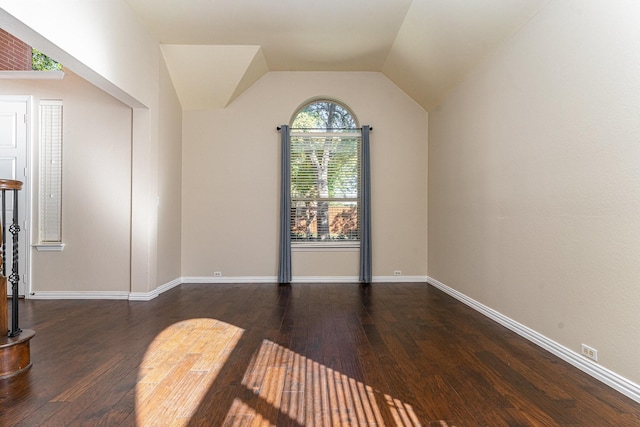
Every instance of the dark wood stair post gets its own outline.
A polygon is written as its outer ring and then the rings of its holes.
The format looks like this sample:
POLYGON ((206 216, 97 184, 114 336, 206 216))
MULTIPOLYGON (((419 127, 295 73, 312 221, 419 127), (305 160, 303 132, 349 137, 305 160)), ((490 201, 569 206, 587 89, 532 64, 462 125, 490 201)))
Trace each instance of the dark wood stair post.
POLYGON ((0 179, 0 191, 2 201, 0 231, 0 239, 2 243, 2 250, 0 254, 0 370, 0 379, 11 377, 25 371, 31 367, 30 352, 30 347, 29 343, 35 334, 33 330, 20 330, 18 322, 18 304, 19 264, 18 235, 20 228, 18 217, 18 191, 22 189, 22 182, 18 181, 0 179), (6 234, 7 229, 12 236, 12 260, 11 271, 8 279, 12 287, 12 315, 11 330, 8 329, 8 318, 6 266, 4 262, 4 255, 7 251, 6 234), (6 205, 6 191, 13 191, 13 216, 11 225, 7 228, 6 205))

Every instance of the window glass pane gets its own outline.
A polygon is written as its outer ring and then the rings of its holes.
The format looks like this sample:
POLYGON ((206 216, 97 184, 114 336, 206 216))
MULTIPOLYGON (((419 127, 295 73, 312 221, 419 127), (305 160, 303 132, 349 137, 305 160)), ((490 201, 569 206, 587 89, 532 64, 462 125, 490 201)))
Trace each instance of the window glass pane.
POLYGON ((340 105, 330 101, 319 101, 310 104, 301 110, 296 117, 292 125, 292 129, 306 129, 310 130, 317 129, 330 130, 351 129, 358 127, 352 115, 347 109, 340 105))
POLYGON ((292 201, 291 220, 291 242, 322 241, 358 241, 359 237, 357 201, 292 201))
POLYGON ((360 138, 356 137, 345 138, 337 137, 313 137, 291 136, 291 169, 292 197, 311 197, 358 198, 358 183, 359 167, 358 150, 360 138))

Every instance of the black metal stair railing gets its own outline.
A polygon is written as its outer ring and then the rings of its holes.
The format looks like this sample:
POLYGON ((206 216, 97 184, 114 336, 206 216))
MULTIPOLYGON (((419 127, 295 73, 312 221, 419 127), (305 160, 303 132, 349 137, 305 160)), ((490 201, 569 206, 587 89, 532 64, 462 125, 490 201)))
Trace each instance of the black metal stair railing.
MULTIPOLYGON (((11 313, 11 328, 8 332, 8 337, 14 337, 19 335, 22 331, 19 327, 19 307, 18 303, 19 297, 19 284, 20 280, 19 269, 19 238, 18 234, 21 230, 19 223, 18 208, 18 192, 22 187, 22 182, 10 180, 0 180, 1 213, 2 227, 6 230, 7 219, 6 204, 7 192, 11 192, 13 201, 11 224, 7 229, 12 236, 12 247, 11 272, 8 278, 6 272, 6 263, 2 261, 1 272, 2 276, 6 277, 11 285, 12 306, 11 313)), ((6 260, 4 256, 7 252, 6 237, 6 231, 2 235, 1 255, 6 260)), ((1 297, 6 298, 6 296, 1 297)))

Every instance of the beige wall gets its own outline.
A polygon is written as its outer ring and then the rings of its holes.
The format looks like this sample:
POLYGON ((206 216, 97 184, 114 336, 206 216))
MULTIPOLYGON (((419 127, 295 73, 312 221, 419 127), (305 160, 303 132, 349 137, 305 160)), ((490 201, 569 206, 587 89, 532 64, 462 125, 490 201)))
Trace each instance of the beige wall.
POLYGON ((27 0, 20 2, 0 0, 0 26, 63 64, 69 69, 134 109, 132 122, 131 239, 131 291, 142 297, 152 294, 162 279, 158 257, 163 250, 159 246, 166 237, 158 235, 160 216, 158 199, 165 192, 159 182, 161 148, 160 133, 161 122, 159 101, 164 95, 160 92, 168 86, 160 81, 160 73, 163 66, 158 43, 143 26, 123 0, 97 0, 89 2, 71 2, 64 0, 27 0))
POLYGON ((158 242, 157 285, 162 285, 181 277, 181 238, 182 144, 182 110, 165 65, 162 61, 160 65, 159 135, 158 159, 158 242))
POLYGON ((634 2, 586 2, 576 1, 552 2, 457 89, 429 118, 429 275, 449 286, 531 328, 576 352, 582 342, 598 349, 600 364, 640 384, 640 333, 640 214, 640 54, 638 50, 640 9, 634 2))
MULTIPOLYGON (((394 270, 402 270, 404 276, 426 276, 426 183, 427 113, 381 73, 305 72, 270 72, 223 110, 209 111, 184 111, 183 116, 183 230, 182 275, 211 277, 216 270, 226 276, 274 277, 277 271, 279 180, 279 135, 275 126, 288 123, 299 106, 314 97, 325 96, 338 100, 350 107, 361 123, 373 126, 371 137, 372 179, 373 276, 391 276, 394 270)), ((358 276, 358 252, 310 253, 293 252, 293 276, 358 276)))
POLYGON ((129 291, 130 256, 131 144, 131 109, 67 70, 65 79, 57 81, 40 80, 2 81, 0 94, 32 95, 34 100, 32 181, 33 185, 33 243, 37 243, 38 217, 38 103, 40 99, 60 99, 64 101, 63 168, 63 241, 66 245, 63 252, 40 252, 32 249, 31 292, 56 291, 84 292, 89 291, 129 291))

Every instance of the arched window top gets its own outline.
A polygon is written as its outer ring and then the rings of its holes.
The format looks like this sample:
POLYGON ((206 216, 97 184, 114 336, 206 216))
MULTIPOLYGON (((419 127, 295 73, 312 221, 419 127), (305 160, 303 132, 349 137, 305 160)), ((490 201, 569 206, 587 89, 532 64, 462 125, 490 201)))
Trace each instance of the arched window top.
POLYGON ((327 132, 325 131, 351 130, 358 127, 357 120, 352 112, 344 105, 332 100, 324 99, 312 101, 301 108, 294 116, 291 127, 294 132, 316 131, 327 132))

